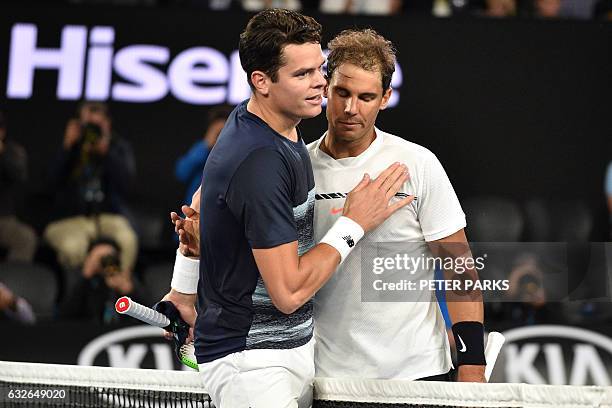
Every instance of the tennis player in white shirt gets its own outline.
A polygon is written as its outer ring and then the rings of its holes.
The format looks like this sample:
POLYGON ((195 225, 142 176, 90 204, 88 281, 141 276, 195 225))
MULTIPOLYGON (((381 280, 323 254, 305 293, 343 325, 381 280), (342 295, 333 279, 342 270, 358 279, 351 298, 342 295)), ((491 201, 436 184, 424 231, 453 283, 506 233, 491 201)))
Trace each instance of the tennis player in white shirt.
MULTIPOLYGON (((345 195, 365 172, 374 178, 391 163, 398 161, 408 164, 410 179, 399 192, 417 197, 412 204, 401 209, 376 229, 368 233, 342 263, 336 273, 315 296, 316 376, 337 378, 350 377, 417 380, 446 380, 452 365, 445 324, 433 293, 430 301, 406 302, 361 302, 362 254, 360 248, 367 244, 408 242, 412 247, 421 243, 436 256, 464 257, 470 254, 464 229, 466 225, 465 216, 452 186, 442 166, 434 154, 427 149, 376 128, 375 123, 379 111, 386 108, 392 93, 390 84, 396 61, 393 44, 372 30, 344 30, 328 44, 328 84, 326 89, 328 130, 321 138, 308 146, 315 177, 316 200, 315 211, 315 238, 318 242, 344 210, 345 195)), ((458 381, 484 382, 483 305, 479 293, 447 292, 447 301, 458 351, 458 381)), ((470 270, 464 275, 469 279, 476 279, 476 271, 470 270)), ((433 279, 434 270, 425 271, 427 278, 433 279)))

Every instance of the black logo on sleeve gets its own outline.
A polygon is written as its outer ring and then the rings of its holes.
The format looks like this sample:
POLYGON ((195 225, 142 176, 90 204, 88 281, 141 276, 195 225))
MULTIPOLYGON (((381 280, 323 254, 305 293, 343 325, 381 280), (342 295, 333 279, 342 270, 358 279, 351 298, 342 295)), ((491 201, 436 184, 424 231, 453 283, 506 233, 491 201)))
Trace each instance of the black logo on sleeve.
POLYGON ((342 236, 342 239, 345 240, 345 241, 349 247, 349 248, 353 248, 355 244, 355 243, 351 236, 349 235, 345 236, 342 236))

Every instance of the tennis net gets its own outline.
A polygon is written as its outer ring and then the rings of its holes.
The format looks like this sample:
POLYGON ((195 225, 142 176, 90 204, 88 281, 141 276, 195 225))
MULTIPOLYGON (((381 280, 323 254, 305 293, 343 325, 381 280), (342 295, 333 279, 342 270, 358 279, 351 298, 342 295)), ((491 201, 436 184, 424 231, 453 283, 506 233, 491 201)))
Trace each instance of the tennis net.
MULTIPOLYGON (((159 370, 75 366, 28 363, 0 362, 0 407, 80 407, 128 407, 132 408, 185 407, 208 408, 213 407, 199 373, 159 370)), ((568 408, 589 407, 612 408, 612 387, 531 385, 523 384, 485 384, 430 382, 413 382, 397 380, 333 379, 317 378, 315 382, 313 408, 326 408, 469 407, 543 407, 568 408)))

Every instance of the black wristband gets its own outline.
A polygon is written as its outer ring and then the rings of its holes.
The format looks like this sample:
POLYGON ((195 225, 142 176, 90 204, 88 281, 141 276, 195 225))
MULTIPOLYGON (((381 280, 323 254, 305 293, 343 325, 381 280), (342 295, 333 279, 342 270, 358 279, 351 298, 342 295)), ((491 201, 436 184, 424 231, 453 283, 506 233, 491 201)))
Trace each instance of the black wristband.
POLYGON ((457 366, 466 365, 486 365, 486 361, 484 351, 484 327, 482 323, 473 321, 463 321, 455 323, 452 328, 455 341, 457 353, 457 366))

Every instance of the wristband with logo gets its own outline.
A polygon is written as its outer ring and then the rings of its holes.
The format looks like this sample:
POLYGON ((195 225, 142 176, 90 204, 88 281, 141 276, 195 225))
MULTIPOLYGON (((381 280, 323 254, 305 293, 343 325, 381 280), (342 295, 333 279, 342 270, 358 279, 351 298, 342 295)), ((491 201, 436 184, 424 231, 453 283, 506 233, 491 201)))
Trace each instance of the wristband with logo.
POLYGON ((320 242, 327 244, 335 248, 340 253, 341 259, 340 265, 341 264, 363 236, 364 232, 363 228, 357 223, 348 217, 341 216, 328 231, 320 242))
POLYGON ((171 288, 183 294, 193 294, 197 293, 197 289, 199 277, 199 267, 200 261, 195 259, 188 258, 181 254, 179 250, 177 251, 171 284, 171 288))
POLYGON ((486 365, 484 349, 484 327, 482 323, 474 321, 463 321, 453 324, 452 329, 455 341, 457 353, 457 366, 466 365, 486 365))

